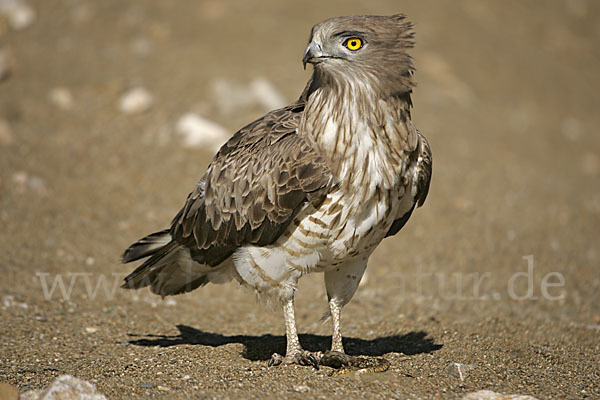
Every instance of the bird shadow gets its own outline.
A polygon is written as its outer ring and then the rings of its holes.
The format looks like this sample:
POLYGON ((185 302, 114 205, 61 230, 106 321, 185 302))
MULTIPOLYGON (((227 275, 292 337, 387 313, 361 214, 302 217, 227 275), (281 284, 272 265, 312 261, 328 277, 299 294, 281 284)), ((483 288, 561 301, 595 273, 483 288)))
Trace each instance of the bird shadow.
MULTIPOLYGON (((272 335, 268 334, 259 336, 241 335, 228 336, 216 333, 206 332, 184 325, 175 325, 179 331, 178 335, 129 334, 129 345, 156 347, 168 347, 180 345, 197 345, 217 347, 229 344, 240 344, 244 345, 243 357, 251 361, 260 361, 269 360, 274 352, 285 354, 286 338, 282 335, 272 335)), ((428 337, 427 332, 418 331, 400 335, 393 335, 381 337, 370 340, 348 337, 343 338, 343 343, 347 354, 354 356, 381 356, 388 353, 402 353, 406 355, 429 353, 439 350, 444 345, 435 343, 434 339, 428 337)), ((326 351, 330 348, 331 336, 327 336, 311 334, 300 334, 299 339, 304 349, 311 351, 326 351)))

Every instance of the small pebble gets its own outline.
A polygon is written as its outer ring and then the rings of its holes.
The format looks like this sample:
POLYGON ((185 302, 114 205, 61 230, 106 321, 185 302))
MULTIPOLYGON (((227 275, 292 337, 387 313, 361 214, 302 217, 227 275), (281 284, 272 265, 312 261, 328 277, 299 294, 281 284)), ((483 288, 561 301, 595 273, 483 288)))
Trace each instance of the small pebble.
POLYGON ((465 380, 467 376, 468 371, 472 370, 474 368, 472 365, 468 365, 454 362, 447 366, 446 370, 448 374, 448 375, 459 378, 461 382, 465 380))
POLYGON ((151 93, 146 89, 142 87, 137 87, 132 89, 126 93, 120 98, 119 103, 119 109, 122 113, 127 114, 137 114, 142 113, 150 109, 153 103, 153 97, 151 93))
POLYGON ((94 333, 98 331, 98 328, 96 327, 86 327, 85 329, 86 333, 94 333))
POLYGON ((41 322, 47 322, 47 317, 45 315, 41 314, 36 314, 34 318, 38 321, 41 322))
POLYGON ((19 307, 24 309, 28 309, 28 304, 23 302, 16 301, 12 295, 5 295, 3 299, 3 307, 7 308, 14 307, 19 307))
POLYGON ((261 77, 253 80, 249 86, 249 90, 254 96, 257 102, 261 104, 265 109, 270 110, 280 108, 286 105, 285 99, 273 84, 265 78, 261 77))
POLYGON ((92 383, 67 375, 63 375, 58 378, 45 389, 24 392, 20 394, 20 399, 75 399, 100 400, 108 400, 105 396, 97 391, 96 387, 92 383))
POLYGON ((284 98, 278 90, 270 81, 262 77, 253 79, 248 85, 239 84, 225 79, 215 79, 212 83, 212 90, 215 104, 221 113, 226 114, 231 114, 237 112, 242 108, 248 109, 257 106, 261 108, 265 111, 269 111, 278 108, 283 107, 286 103, 284 98))
POLYGON ((510 395, 498 393, 492 391, 486 390, 481 390, 481 391, 469 393, 464 396, 461 400, 537 400, 536 398, 528 395, 510 395))
POLYGON ((36 17, 35 9, 31 6, 27 0, 0 0, 0 14, 6 16, 11 27, 16 30, 24 29, 30 26, 35 21, 36 17))
POLYGON ((57 87, 50 90, 48 94, 48 98, 50 102, 59 108, 63 110, 68 110, 72 109, 74 104, 74 100, 72 95, 68 88, 61 87, 57 87))
POLYGON ((140 387, 145 388, 154 388, 154 384, 152 383, 142 383, 141 382, 140 387))
POLYGON ((20 191, 28 189, 32 190, 42 195, 47 194, 47 190, 43 179, 39 177, 30 175, 24 171, 18 171, 12 174, 12 180, 17 186, 20 191))
POLYGON ((304 385, 295 385, 293 388, 294 391, 302 393, 308 392, 310 389, 308 386, 304 385))
POLYGON ((170 306, 175 306, 177 305, 177 301, 175 299, 169 298, 165 300, 165 305, 170 306))
POLYGON ((186 113, 177 121, 175 129, 177 133, 182 136, 184 147, 203 148, 207 147, 213 150, 218 150, 223 143, 229 138, 230 134, 226 129, 214 122, 200 116, 194 113, 186 113))

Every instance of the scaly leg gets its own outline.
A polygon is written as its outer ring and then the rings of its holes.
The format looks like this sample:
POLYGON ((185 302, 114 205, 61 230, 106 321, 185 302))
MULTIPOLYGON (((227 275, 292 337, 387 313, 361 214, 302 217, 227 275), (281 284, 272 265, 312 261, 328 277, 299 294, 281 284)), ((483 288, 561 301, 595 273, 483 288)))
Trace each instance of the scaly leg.
POLYGON ((330 312, 333 325, 332 342, 331 351, 337 352, 344 353, 344 350, 342 340, 341 326, 340 317, 342 307, 336 299, 330 299, 329 302, 330 312))
POLYGON ((287 341, 286 352, 286 356, 283 357, 277 353, 274 353, 269 361, 268 365, 273 366, 282 364, 287 365, 291 364, 310 365, 318 369, 319 360, 321 355, 320 352, 314 353, 303 350, 299 342, 295 320, 295 316, 293 302, 293 297, 290 300, 284 303, 283 310, 286 328, 286 337, 287 341))

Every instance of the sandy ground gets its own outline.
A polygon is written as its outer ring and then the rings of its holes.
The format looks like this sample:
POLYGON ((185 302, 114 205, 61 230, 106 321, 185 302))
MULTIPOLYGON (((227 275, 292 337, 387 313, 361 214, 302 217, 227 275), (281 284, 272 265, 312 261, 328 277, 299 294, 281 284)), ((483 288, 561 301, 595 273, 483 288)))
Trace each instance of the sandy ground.
MULTIPOLYGON (((380 1, 362 2, 198 1, 42 0, 33 3, 38 18, 24 30, 11 30, 4 19, 0 25, 0 47, 12 54, 13 74, 0 85, 0 293, 0 381, 14 384, 22 391, 44 387, 60 375, 70 374, 91 382, 109 398, 222 398, 457 398, 480 389, 550 398, 600 398, 600 152, 599 117, 600 4, 593 1, 380 1), (185 148, 174 132, 175 122, 186 112, 195 111, 232 131, 267 111, 252 103, 227 111, 211 89, 217 79, 244 86, 257 77, 266 77, 288 101, 297 97, 309 75, 300 62, 311 25, 329 16, 362 13, 386 14, 405 12, 417 24, 415 122, 428 137, 434 151, 434 176, 428 200, 398 236, 385 240, 372 257, 365 281, 343 314, 344 342, 351 355, 384 356, 393 366, 385 373, 331 376, 329 367, 316 371, 308 367, 266 368, 271 352, 285 350, 282 314, 263 309, 250 293, 234 284, 206 287, 193 293, 162 300, 146 291, 135 293, 113 288, 132 267, 119 264, 121 251, 140 236, 166 226, 209 163, 212 151, 185 148), (149 112, 129 116, 119 111, 118 100, 125 91, 140 84, 151 92, 155 100, 149 112), (63 87, 73 102, 55 91, 63 87), (65 296, 55 279, 63 279, 65 296), (455 363, 461 364, 462 380, 455 363)), ((321 274, 302 279, 297 297, 297 315, 302 344, 310 350, 327 349, 331 327, 318 321, 327 306, 321 274)))

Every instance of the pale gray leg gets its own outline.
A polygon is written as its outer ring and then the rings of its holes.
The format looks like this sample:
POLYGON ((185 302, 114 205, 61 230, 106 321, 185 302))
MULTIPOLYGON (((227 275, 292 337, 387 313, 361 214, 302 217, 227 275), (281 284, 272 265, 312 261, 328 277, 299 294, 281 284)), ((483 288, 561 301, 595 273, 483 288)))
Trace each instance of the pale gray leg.
POLYGON ((310 365, 318 369, 319 360, 321 356, 320 352, 313 353, 303 350, 299 342, 295 320, 295 315, 294 311, 293 298, 290 299, 283 304, 283 310, 286 328, 286 338, 287 342, 286 349, 286 356, 284 357, 276 353, 274 353, 269 361, 268 365, 273 366, 283 364, 291 364, 310 365))
POLYGON ((298 353, 302 351, 301 344, 300 346, 295 320, 295 314, 293 302, 293 297, 290 301, 286 302, 283 306, 283 310, 286 328, 286 337, 287 341, 286 352, 286 356, 298 353))
POLYGON ((348 261, 339 267, 325 272, 324 276, 325 280, 326 289, 329 301, 330 313, 333 325, 332 340, 331 352, 335 352, 344 353, 342 339, 340 317, 342 307, 350 301, 357 289, 360 281, 364 273, 367 263, 367 259, 360 258, 348 261))
POLYGON ((342 307, 336 299, 330 299, 329 302, 330 312, 333 325, 332 341, 331 350, 332 351, 344 353, 344 348, 343 348, 341 328, 340 316, 342 307))

